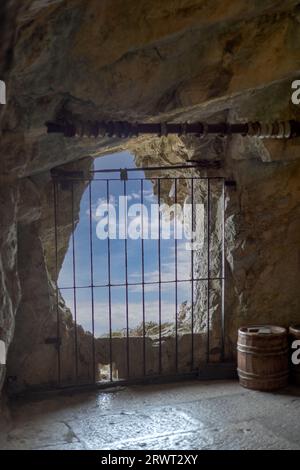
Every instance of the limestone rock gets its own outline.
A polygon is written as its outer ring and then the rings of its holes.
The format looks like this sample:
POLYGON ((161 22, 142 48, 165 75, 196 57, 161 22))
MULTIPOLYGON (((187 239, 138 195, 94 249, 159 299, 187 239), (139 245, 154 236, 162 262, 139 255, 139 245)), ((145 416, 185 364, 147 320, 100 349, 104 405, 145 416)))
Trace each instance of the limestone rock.
MULTIPOLYGON (((18 271, 17 258, 17 206, 19 197, 18 186, 2 186, 0 193, 0 217, 1 221, 0 244, 0 283, 1 287, 0 292, 0 322, 1 340, 5 342, 7 349, 14 335, 15 319, 16 312, 20 301, 21 292, 18 271)), ((0 389, 3 383, 5 375, 5 366, 0 364, 0 389)))

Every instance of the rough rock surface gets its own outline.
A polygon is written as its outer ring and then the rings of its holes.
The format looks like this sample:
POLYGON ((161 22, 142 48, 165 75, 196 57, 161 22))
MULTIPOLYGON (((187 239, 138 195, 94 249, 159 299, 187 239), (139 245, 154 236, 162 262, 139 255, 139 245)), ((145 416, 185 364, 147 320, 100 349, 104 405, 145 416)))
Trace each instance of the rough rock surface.
MULTIPOLYGON (((174 162, 188 158, 225 159, 222 174, 237 181, 237 191, 229 190, 227 197, 227 250, 226 255, 228 356, 233 353, 237 327, 242 323, 274 322, 286 325, 297 320, 299 309, 299 176, 300 166, 298 141, 262 143, 254 140, 237 138, 200 141, 175 139, 167 144, 141 139, 121 143, 119 139, 85 140, 80 141, 45 135, 44 121, 72 114, 82 118, 178 120, 218 119, 235 121, 299 118, 299 107, 290 104, 291 81, 299 76, 300 13, 298 1, 290 0, 284 2, 265 0, 259 2, 186 0, 113 0, 72 0, 67 2, 56 0, 6 0, 1 3, 2 20, 0 49, 1 77, 7 81, 8 105, 1 107, 1 188, 0 323, 7 346, 12 342, 16 315, 16 339, 12 348, 11 375, 17 375, 21 383, 48 381, 46 361, 40 369, 40 357, 54 357, 53 346, 40 344, 41 338, 53 328, 54 264, 51 228, 48 223, 53 206, 49 194, 49 169, 70 162, 77 168, 77 161, 88 155, 93 157, 126 148, 135 149, 137 164, 149 156, 147 161, 174 162), (21 366, 26 357, 28 374, 32 369, 33 377, 27 376, 21 366)), ((61 225, 63 243, 59 248, 59 265, 68 246, 70 226, 61 225)), ((71 334, 72 323, 66 312, 64 319, 65 334, 71 334)), ((4 379, 4 367, 0 371, 0 385, 4 379)))
MULTIPOLYGON (((1 221, 0 244, 0 309, 1 313, 0 318, 0 338, 7 346, 11 342, 14 332, 14 321, 15 313, 20 301, 21 290, 20 287, 17 262, 17 210, 19 194, 17 189, 8 185, 4 185, 0 191, 0 217, 1 221)), ((5 365, 0 365, 0 387, 2 386, 4 378, 5 369, 5 365)))

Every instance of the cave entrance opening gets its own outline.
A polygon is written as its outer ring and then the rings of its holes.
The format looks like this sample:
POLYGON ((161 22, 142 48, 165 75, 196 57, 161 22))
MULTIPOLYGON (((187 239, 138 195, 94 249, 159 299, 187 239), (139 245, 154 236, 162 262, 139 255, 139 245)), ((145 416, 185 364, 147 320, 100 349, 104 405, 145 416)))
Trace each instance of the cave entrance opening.
POLYGON ((192 169, 178 169, 174 172, 137 171, 132 173, 116 170, 112 173, 95 173, 88 177, 73 172, 56 175, 53 179, 54 223, 56 269, 56 297, 57 331, 53 342, 57 349, 57 385, 62 386, 91 384, 110 385, 192 377, 219 378, 219 368, 214 366, 222 365, 226 356, 225 346, 226 338, 224 298, 225 294, 225 179, 218 176, 201 177, 192 169), (62 264, 60 253, 62 232, 68 224, 71 228, 69 248, 62 264))

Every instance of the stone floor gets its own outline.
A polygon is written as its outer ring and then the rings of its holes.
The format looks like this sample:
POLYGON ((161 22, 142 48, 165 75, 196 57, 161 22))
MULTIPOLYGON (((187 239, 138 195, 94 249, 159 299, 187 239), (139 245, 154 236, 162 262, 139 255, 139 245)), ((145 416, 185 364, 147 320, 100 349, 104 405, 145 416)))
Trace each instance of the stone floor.
POLYGON ((196 381, 164 385, 138 386, 115 390, 66 394, 43 399, 19 400, 10 405, 10 414, 1 417, 0 442, 0 449, 160 449, 164 450, 237 449, 300 449, 300 388, 290 388, 273 394, 244 390, 236 381, 204 382, 196 381))

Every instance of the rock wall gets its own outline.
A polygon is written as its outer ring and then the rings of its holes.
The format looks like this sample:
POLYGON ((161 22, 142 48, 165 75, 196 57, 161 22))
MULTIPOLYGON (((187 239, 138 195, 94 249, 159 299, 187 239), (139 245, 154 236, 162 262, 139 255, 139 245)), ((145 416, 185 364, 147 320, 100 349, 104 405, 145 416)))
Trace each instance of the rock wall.
POLYGON ((237 191, 228 199, 227 215, 227 232, 229 237, 227 258, 232 290, 228 315, 228 327, 231 343, 234 344, 236 329, 243 323, 273 323, 285 326, 299 322, 300 232, 299 201, 300 193, 299 176, 300 168, 299 161, 263 163, 259 160, 248 158, 239 162, 232 160, 234 178, 237 182, 237 191))
MULTIPOLYGON (((10 352, 10 375, 21 377, 21 382, 27 382, 26 370, 37 367, 35 382, 51 381, 51 374, 45 365, 52 361, 53 349, 41 344, 41 338, 53 328, 54 268, 52 237, 49 219, 52 208, 49 190, 49 169, 74 161, 73 168, 82 167, 77 161, 88 155, 94 157, 121 149, 135 149, 137 162, 154 160, 174 162, 192 158, 224 159, 222 174, 237 181, 237 189, 228 191, 226 207, 227 223, 227 305, 228 357, 233 353, 237 327, 243 322, 274 322, 286 325, 297 320, 299 308, 299 160, 298 141, 263 143, 243 138, 198 140, 188 139, 159 142, 143 138, 125 142, 116 139, 72 140, 45 134, 45 121, 73 114, 81 118, 179 120, 219 119, 233 121, 299 118, 299 108, 290 102, 291 81, 299 77, 299 6, 297 1, 263 0, 259 2, 186 0, 102 0, 25 0, 4 0, 1 7, 0 75, 7 82, 8 104, 0 109, 1 190, 0 199, 1 230, 0 239, 0 331, 8 346, 13 339, 16 317, 16 337, 10 352)), ((62 244, 59 248, 59 265, 62 261, 70 234, 70 226, 62 224, 62 244)), ((71 335, 73 326, 65 311, 65 333, 71 335)), ((4 379, 4 368, 0 366, 0 385, 4 379)))
MULTIPOLYGON (((17 262, 17 207, 19 198, 19 194, 17 186, 4 185, 0 191, 0 218, 1 222, 0 241, 0 287, 0 309, 1 313, 0 320, 0 328, 1 340, 5 341, 6 346, 11 343, 14 333, 14 323, 15 313, 20 301, 21 292, 17 262)), ((5 370, 5 365, 0 365, 0 387, 3 385, 5 370)))

